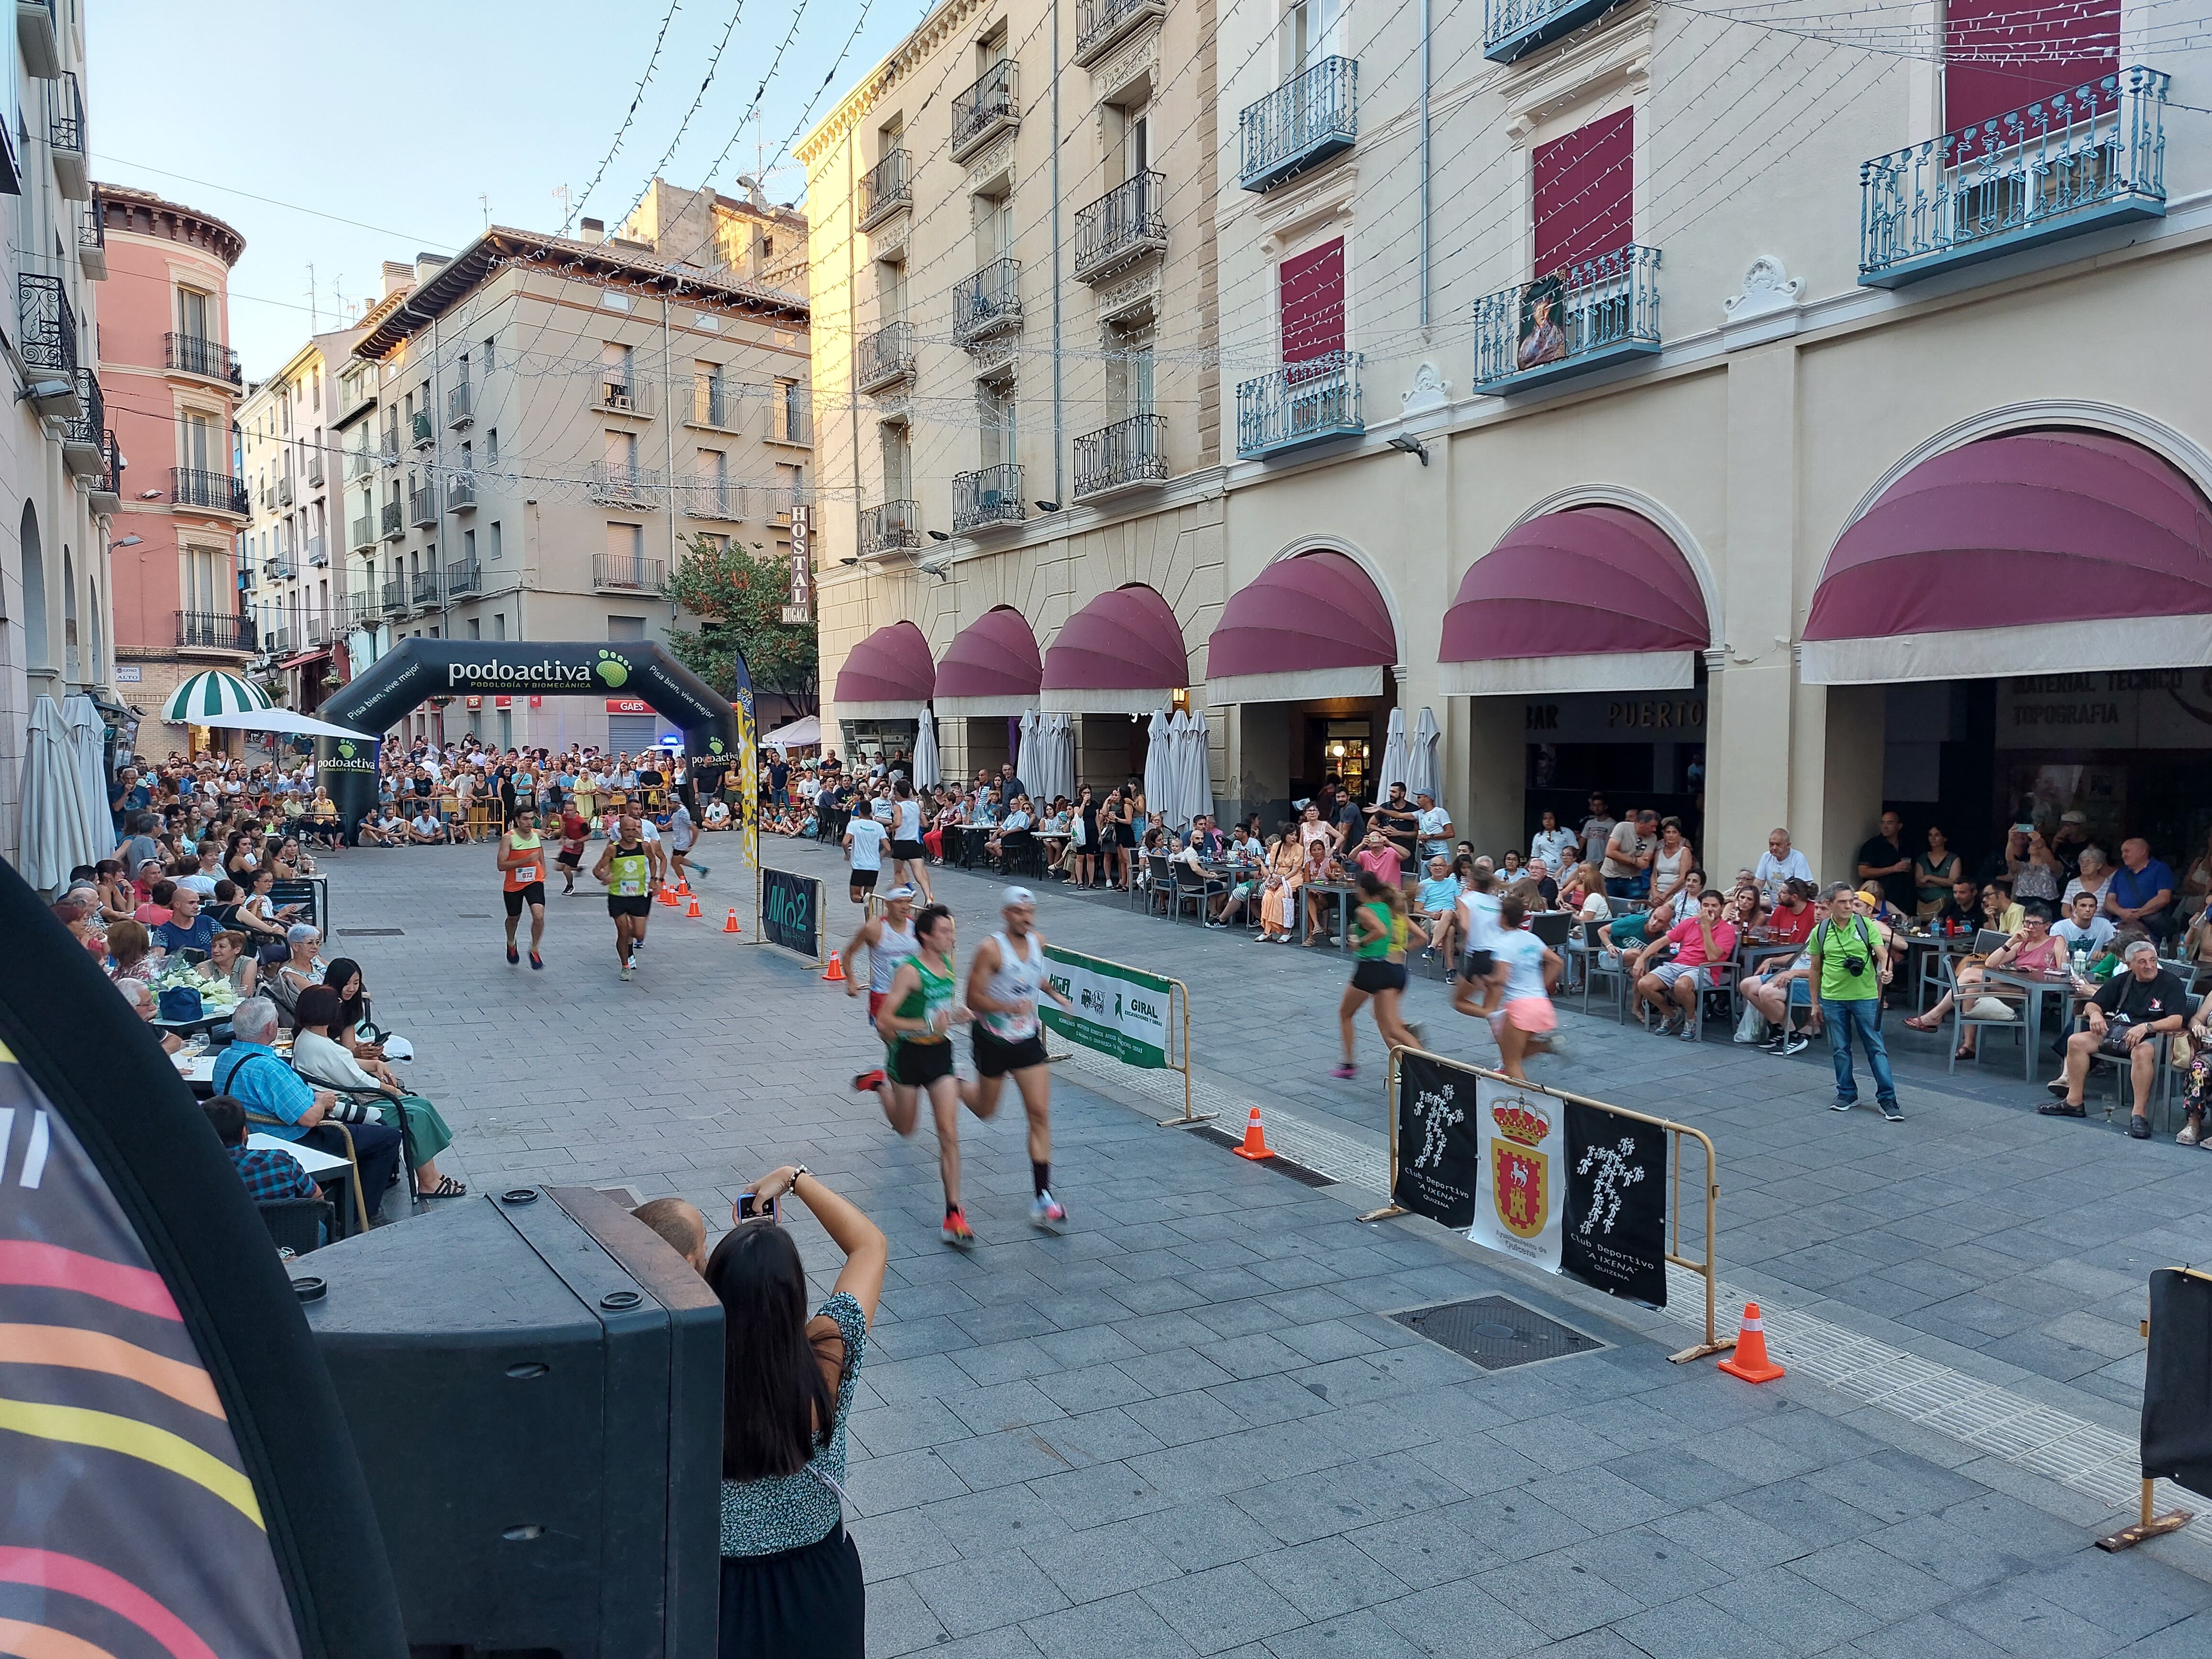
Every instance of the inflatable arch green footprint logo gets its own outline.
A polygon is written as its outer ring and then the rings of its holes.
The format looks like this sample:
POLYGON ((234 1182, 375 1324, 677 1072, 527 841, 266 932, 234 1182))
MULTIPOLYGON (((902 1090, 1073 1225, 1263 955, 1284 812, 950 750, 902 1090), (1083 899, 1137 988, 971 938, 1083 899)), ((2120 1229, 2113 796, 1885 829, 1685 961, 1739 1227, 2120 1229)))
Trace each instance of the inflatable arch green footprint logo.
POLYGON ((608 688, 619 688, 625 684, 630 674, 630 666, 627 660, 614 652, 603 649, 599 652, 599 659, 593 665, 596 673, 608 688))
POLYGON ((343 739, 337 744, 337 752, 341 759, 351 760, 356 755, 356 745, 349 740, 343 739))

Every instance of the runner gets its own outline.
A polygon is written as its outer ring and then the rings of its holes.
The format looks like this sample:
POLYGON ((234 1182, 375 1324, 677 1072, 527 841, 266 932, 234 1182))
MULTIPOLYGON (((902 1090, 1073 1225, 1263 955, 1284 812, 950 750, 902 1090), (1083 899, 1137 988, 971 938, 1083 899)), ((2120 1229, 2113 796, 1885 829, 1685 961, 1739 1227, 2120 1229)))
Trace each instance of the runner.
POLYGON ((850 864, 849 899, 853 903, 865 907, 868 894, 875 889, 880 874, 884 851, 890 839, 882 824, 866 813, 855 811, 849 818, 842 843, 850 864))
POLYGON ((922 842, 922 810, 909 782, 902 775, 895 786, 890 846, 894 879, 917 886, 926 904, 935 902, 927 872, 926 849, 922 842))
POLYGON ((1012 1073, 1028 1118, 1028 1148, 1033 1178, 1032 1226, 1056 1232, 1063 1231, 1067 1216, 1050 1192, 1050 1076, 1037 1005, 1040 994, 1049 998, 1066 1012, 1074 1013, 1074 1005, 1051 986, 1046 974, 1045 941, 1035 928, 1035 894, 1024 886, 1007 887, 1002 903, 1003 931, 994 934, 976 952, 966 981, 967 1005, 975 1019, 970 1039, 978 1078, 960 1086, 961 1098, 979 1118, 988 1120, 995 1114, 1004 1077, 1012 1073))
POLYGON ((1361 901, 1352 919, 1357 965, 1337 1011, 1345 1059, 1329 1075, 1340 1080, 1354 1078, 1355 1018, 1362 1006, 1372 999, 1374 1020, 1387 1048, 1419 1046, 1416 1036, 1399 1016, 1399 1003, 1408 980, 1405 951, 1409 939, 1417 938, 1425 945, 1427 934, 1407 915, 1403 890, 1396 883, 1386 883, 1371 870, 1362 870, 1357 881, 1361 901))
POLYGON ((953 954, 955 926, 949 910, 933 904, 915 915, 916 952, 898 964, 876 1024, 889 1050, 885 1069, 891 1086, 885 1112, 896 1133, 911 1136, 916 1126, 920 1094, 928 1094, 937 1129, 945 1211, 940 1235, 945 1244, 972 1249, 976 1241, 961 1208, 957 1115, 961 1102, 949 1032, 952 1025, 969 1021, 969 1011, 956 1003, 953 954))
MULTIPOLYGON (((680 891, 688 888, 689 854, 696 842, 697 832, 688 806, 679 795, 671 810, 666 842, 674 873, 678 878, 680 891)), ((704 865, 697 866, 702 875, 709 872, 704 865)))
POLYGON ((595 865, 593 878, 607 886, 608 911, 614 921, 621 979, 628 981, 635 973, 636 947, 642 943, 649 920, 654 890, 653 860, 648 847, 642 838, 637 809, 625 806, 618 819, 615 837, 611 838, 595 865))
POLYGON ((572 804, 563 816, 561 829, 562 844, 554 861, 561 867, 564 878, 564 896, 574 896, 575 880, 589 832, 588 818, 575 804, 572 804))
MULTIPOLYGON (((860 995, 860 980, 856 969, 857 952, 865 945, 870 951, 867 1012, 871 1027, 874 1026, 898 965, 917 949, 912 919, 914 889, 902 884, 885 894, 885 914, 866 921, 845 948, 847 996, 860 995)), ((854 1077, 854 1086, 857 1091, 876 1091, 889 1110, 890 1102, 890 1087, 884 1068, 878 1067, 854 1077)))
POLYGON ((544 921, 545 885, 542 839, 536 828, 534 810, 519 805, 511 826, 501 839, 495 858, 496 866, 502 873, 502 896, 506 915, 506 957, 510 966, 518 963, 517 931, 522 908, 527 903, 532 915, 530 959, 533 970, 544 969, 541 948, 544 921))
POLYGON ((1489 946, 1494 963, 1486 977, 1463 976, 1455 994, 1454 1007, 1462 1013, 1486 1017, 1501 1050, 1500 1071, 1511 1079, 1526 1080, 1522 1061, 1528 1054, 1563 1054, 1564 1047, 1554 1037, 1558 1019, 1548 993, 1557 984, 1562 965, 1559 957, 1522 925, 1527 913, 1522 899, 1509 895, 1498 902, 1498 927, 1489 946), (1483 1000, 1477 1005, 1478 986, 1483 1000))

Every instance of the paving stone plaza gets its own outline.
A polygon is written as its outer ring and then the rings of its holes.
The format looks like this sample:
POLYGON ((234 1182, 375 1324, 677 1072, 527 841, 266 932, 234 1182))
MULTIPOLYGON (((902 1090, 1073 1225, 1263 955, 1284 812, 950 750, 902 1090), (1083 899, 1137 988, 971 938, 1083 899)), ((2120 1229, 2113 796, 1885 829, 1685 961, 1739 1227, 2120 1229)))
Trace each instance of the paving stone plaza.
MULTIPOLYGON (((1900 1066, 1904 1123, 1835 1112, 1824 1049, 1787 1062, 1728 1043, 1656 1042, 1603 1014, 1563 1014, 1568 1054, 1532 1065, 1533 1079, 1695 1125, 1720 1149, 1719 1273, 1730 1296, 1760 1299, 1785 1379, 1758 1389, 1668 1355, 1696 1335, 1681 1275, 1662 1313, 1528 1270, 1419 1218, 1362 1224, 1386 1186, 1384 1054, 1366 1024, 1355 1081, 1330 1080, 1343 963, 1334 951, 1268 948, 1049 887, 1038 926, 1054 943, 1177 976, 1190 986, 1197 1096, 1230 1128, 1258 1100, 1273 1143, 1331 1180, 1311 1186, 1154 1121, 1182 1090, 1084 1054, 1054 1067, 1054 1190, 1072 1212, 1065 1237, 1033 1233, 1019 1108, 963 1127, 972 1255, 944 1249, 933 1133, 901 1141, 849 1079, 881 1057, 857 1000, 751 935, 753 893, 729 837, 708 836, 702 921, 657 908, 637 979, 618 983, 606 910, 589 882, 550 902, 544 973, 506 965, 489 848, 353 850, 332 857, 333 954, 362 962, 382 1020, 416 1044, 412 1084, 439 1103, 458 1139, 441 1164, 480 1191, 531 1181, 684 1195, 723 1225, 738 1188, 777 1164, 799 1161, 867 1210, 890 1237, 892 1266, 855 1406, 848 1516, 869 1578, 869 1652, 959 1656, 1617 1655, 1625 1656, 2212 1655, 2212 1521, 2118 1556, 2092 1547, 2133 1510, 2146 1275, 2206 1255, 2212 1162, 2166 1139, 2139 1144, 2101 1123, 2039 1120, 2016 1060, 1952 1079, 1921 1060, 1900 1066), (1487 1371, 1387 1316, 1494 1294, 1551 1316, 1603 1345, 1544 1363, 1487 1371), (736 905, 746 937, 717 931, 736 905)), ((1449 1012, 1442 982, 1417 979, 1406 1003, 1431 1049, 1475 1064, 1496 1061, 1486 1030, 1449 1012)), ((770 862, 824 878, 834 944, 858 925, 836 857, 811 843, 769 842, 770 862)), ((996 886, 979 874, 933 872, 959 920, 963 958, 996 923, 996 886)), ((828 1241, 793 1212, 809 1267, 831 1267, 828 1241)))

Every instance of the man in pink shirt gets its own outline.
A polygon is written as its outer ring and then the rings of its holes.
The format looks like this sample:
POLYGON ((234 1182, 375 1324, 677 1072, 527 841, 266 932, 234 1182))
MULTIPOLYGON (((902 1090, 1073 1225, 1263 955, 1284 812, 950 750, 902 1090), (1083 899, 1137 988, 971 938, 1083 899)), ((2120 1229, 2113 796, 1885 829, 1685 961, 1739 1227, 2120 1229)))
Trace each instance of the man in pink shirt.
POLYGON ((1724 900, 1718 890, 1708 890, 1700 896, 1698 915, 1676 924, 1664 937, 1672 951, 1672 958, 1650 969, 1637 981, 1637 1000, 1664 1017, 1663 1024, 1647 1023, 1647 1029, 1656 1034, 1695 1041, 1698 1030, 1692 1019, 1698 994, 1716 985, 1712 967, 1729 961, 1738 939, 1735 926, 1723 920, 1724 900))
POLYGON ((1369 831, 1355 857, 1355 862, 1360 869, 1372 872, 1385 884, 1395 886, 1402 884, 1402 856, 1398 848, 1378 828, 1369 831))

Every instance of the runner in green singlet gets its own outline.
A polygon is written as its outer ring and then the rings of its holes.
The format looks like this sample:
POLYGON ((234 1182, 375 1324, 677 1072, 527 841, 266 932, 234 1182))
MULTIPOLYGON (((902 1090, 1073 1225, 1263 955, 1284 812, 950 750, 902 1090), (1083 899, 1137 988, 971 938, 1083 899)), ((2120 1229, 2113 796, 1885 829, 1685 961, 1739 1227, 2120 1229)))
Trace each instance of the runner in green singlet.
POLYGON ((1354 1019, 1361 1006, 1372 998, 1375 1022, 1388 1048, 1417 1046, 1417 1040, 1399 1016, 1399 1001, 1408 981, 1404 956, 1408 940, 1417 936, 1425 944, 1426 934, 1407 916, 1402 889, 1383 881, 1371 871, 1363 871, 1358 881, 1362 902, 1352 915, 1356 963, 1354 975, 1340 1003, 1339 1021, 1345 1059, 1330 1074, 1340 1080, 1354 1078, 1354 1019))
POLYGON ((938 1133, 945 1211, 940 1235, 945 1243, 963 1249, 973 1249, 976 1240, 963 1215, 960 1200, 960 1156, 957 1135, 959 1085, 954 1073, 950 1028, 969 1019, 969 1010, 957 1002, 953 958, 955 925, 948 908, 931 904, 915 915, 916 951, 899 963, 876 1023, 888 1049, 885 1067, 890 1098, 885 1110, 893 1127, 902 1136, 915 1133, 921 1093, 929 1096, 938 1133))
POLYGON ((595 866, 593 878, 607 886, 609 912, 614 921, 621 979, 627 981, 634 975, 635 946, 643 940, 650 915, 654 888, 653 858, 647 844, 643 842, 638 809, 626 806, 619 817, 616 837, 608 843, 595 866))

